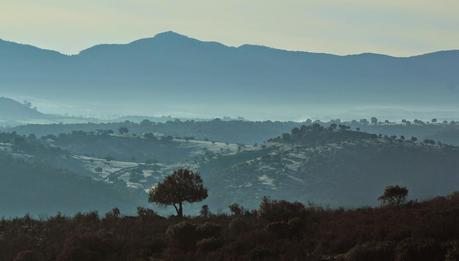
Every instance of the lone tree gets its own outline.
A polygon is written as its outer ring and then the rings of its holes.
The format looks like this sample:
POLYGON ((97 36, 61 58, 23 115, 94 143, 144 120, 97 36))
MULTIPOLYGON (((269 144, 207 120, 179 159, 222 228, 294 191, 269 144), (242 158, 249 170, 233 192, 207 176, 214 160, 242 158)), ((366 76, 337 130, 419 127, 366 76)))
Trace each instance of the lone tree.
POLYGON ((187 202, 190 203, 201 201, 208 197, 207 189, 204 187, 202 179, 199 174, 187 169, 182 168, 177 170, 171 175, 167 177, 150 190, 149 195, 149 202, 150 202, 165 206, 172 205, 175 209, 178 217, 183 217, 183 204, 187 202))
POLYGON ((382 204, 385 205, 395 206, 399 206, 405 201, 408 194, 408 189, 405 187, 401 187, 397 185, 393 186, 386 186, 384 192, 384 194, 379 197, 378 200, 382 201, 382 204))

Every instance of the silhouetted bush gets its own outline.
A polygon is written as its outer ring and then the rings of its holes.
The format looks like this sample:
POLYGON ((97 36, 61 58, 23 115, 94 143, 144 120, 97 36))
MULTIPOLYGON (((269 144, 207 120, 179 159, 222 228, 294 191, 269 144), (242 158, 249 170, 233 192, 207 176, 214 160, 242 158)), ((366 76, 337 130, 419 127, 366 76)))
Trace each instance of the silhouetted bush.
POLYGON ((240 218, 236 218, 232 220, 231 221, 228 227, 231 234, 236 236, 247 231, 249 229, 249 225, 244 219, 240 218))
POLYGON ((97 223, 100 221, 99 218, 98 213, 95 211, 91 212, 85 213, 78 213, 75 215, 73 220, 77 223, 97 223))
POLYGON ((349 261, 386 261, 394 259, 394 251, 395 245, 393 242, 389 242, 369 242, 357 245, 353 248, 344 256, 344 260, 349 261))
POLYGON ((234 215, 238 216, 243 215, 245 211, 243 207, 236 203, 232 203, 234 204, 229 205, 229 208, 232 215, 234 215))
POLYGON ((196 247, 197 245, 197 249, 199 252, 206 253, 214 251, 220 248, 224 245, 224 242, 220 239, 212 237, 213 238, 205 238, 197 242, 196 247))
POLYGON ((431 239, 408 238, 398 243, 396 250, 396 261, 428 261, 443 260, 444 256, 444 253, 441 246, 437 240, 431 239))
POLYGON ((59 261, 79 261, 83 260, 90 261, 113 260, 123 260, 123 258, 120 254, 120 250, 122 250, 110 237, 106 237, 100 236, 93 234, 87 234, 85 235, 77 235, 69 237, 65 242, 62 250, 60 254, 57 259, 59 261))
POLYGON ((169 226, 166 232, 167 236, 172 243, 178 247, 184 249, 193 249, 198 238, 198 234, 196 230, 196 225, 192 224, 188 222, 184 221, 184 222, 169 226))
POLYGON ((120 210, 117 208, 115 208, 105 214, 105 219, 112 220, 119 219, 121 215, 120 210))
POLYGON ((196 227, 196 231, 200 238, 209 238, 214 237, 216 238, 220 236, 223 228, 222 227, 221 225, 216 224, 208 222, 204 222, 206 223, 200 224, 196 227))
POLYGON ((25 250, 27 251, 22 251, 17 254, 13 261, 43 261, 45 260, 42 254, 38 252, 31 250, 25 250))
POLYGON ((269 260, 274 259, 274 256, 271 250, 267 248, 261 247, 257 247, 250 251, 249 256, 250 260, 269 260))
POLYGON ((212 216, 212 214, 209 209, 208 205, 204 205, 201 207, 200 214, 201 216, 205 218, 208 218, 211 214, 212 216))
POLYGON ((290 231, 291 233, 290 227, 287 222, 279 221, 281 222, 273 222, 269 223, 266 227, 267 231, 268 231, 276 236, 276 237, 281 238, 286 238, 290 236, 290 231))
POLYGON ((214 215, 204 218, 202 216, 181 218, 174 217, 166 218, 159 216, 151 210, 139 208, 139 216, 123 216, 115 209, 107 213, 101 221, 96 212, 80 213, 71 218, 59 214, 48 219, 36 220, 29 216, 21 218, 0 220, 0 260, 56 260, 60 261, 85 260, 109 261, 186 260, 336 260, 348 261, 361 260, 377 261, 382 260, 410 261, 437 260, 445 261, 459 260, 459 228, 458 193, 447 197, 439 197, 423 202, 412 202, 396 207, 388 207, 349 209, 320 209, 282 201, 272 201, 266 200, 257 214, 231 215, 214 215))
POLYGON ((160 219, 164 219, 153 210, 148 208, 138 207, 137 210, 137 214, 139 218, 143 221, 148 221, 148 220, 152 221, 160 219))
POLYGON ((448 242, 446 249, 447 247, 447 249, 445 257, 445 261, 455 261, 459 260, 459 243, 458 241, 454 241, 452 242, 448 242))
POLYGON ((303 236, 305 232, 305 224, 306 220, 304 218, 296 217, 289 220, 288 223, 290 234, 290 236, 294 238, 301 239, 303 236))
POLYGON ((297 217, 304 217, 306 213, 305 207, 302 203, 294 202, 294 203, 282 200, 279 201, 275 200, 271 200, 265 197, 262 201, 259 211, 259 215, 264 219, 270 221, 283 221, 287 222, 290 219, 297 217))

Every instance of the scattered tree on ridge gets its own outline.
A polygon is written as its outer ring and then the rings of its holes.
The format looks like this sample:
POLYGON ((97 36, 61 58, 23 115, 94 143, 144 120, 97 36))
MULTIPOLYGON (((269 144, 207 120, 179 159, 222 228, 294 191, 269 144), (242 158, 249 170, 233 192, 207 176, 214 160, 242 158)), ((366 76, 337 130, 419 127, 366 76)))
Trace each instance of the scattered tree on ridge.
POLYGON ((124 135, 129 133, 129 129, 126 127, 120 127, 118 130, 119 134, 124 135))
POLYGON ((395 206, 399 206, 405 201, 408 194, 408 189, 405 187, 401 187, 397 185, 393 186, 386 186, 383 195, 382 195, 377 199, 381 201, 383 205, 395 206))

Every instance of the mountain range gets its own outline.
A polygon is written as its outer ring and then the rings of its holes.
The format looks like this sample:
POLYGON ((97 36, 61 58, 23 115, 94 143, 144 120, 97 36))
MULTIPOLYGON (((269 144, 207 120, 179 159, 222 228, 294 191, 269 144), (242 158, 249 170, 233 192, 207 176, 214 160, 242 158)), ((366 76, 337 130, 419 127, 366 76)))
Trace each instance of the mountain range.
POLYGON ((128 44, 114 44, 98 45, 85 50, 76 55, 65 55, 57 52, 0 40, 0 92, 17 97, 29 97, 84 108, 70 113, 88 112, 106 114, 123 112, 129 114, 169 115, 205 117, 226 115, 245 116, 250 118, 293 119, 324 115, 345 117, 349 114, 373 114, 387 116, 397 113, 397 118, 422 112, 438 113, 439 117, 452 118, 457 109, 459 94, 459 50, 437 52, 409 57, 394 57, 386 55, 367 53, 343 56, 328 54, 281 50, 257 45, 228 46, 215 42, 205 42, 172 32, 165 32, 150 38, 138 40, 128 44))

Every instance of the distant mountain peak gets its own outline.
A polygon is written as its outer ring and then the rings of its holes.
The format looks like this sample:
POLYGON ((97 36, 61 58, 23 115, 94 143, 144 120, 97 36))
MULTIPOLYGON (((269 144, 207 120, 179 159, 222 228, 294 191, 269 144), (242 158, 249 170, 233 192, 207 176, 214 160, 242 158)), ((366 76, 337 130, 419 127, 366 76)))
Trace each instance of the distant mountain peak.
POLYGON ((173 31, 167 31, 156 34, 153 38, 154 39, 193 39, 183 34, 178 33, 173 31))
POLYGON ((165 32, 159 33, 154 36, 150 38, 145 38, 134 41, 129 44, 133 44, 145 43, 160 42, 170 42, 168 43, 175 42, 185 42, 189 41, 196 42, 202 42, 198 40, 187 36, 182 34, 177 33, 173 31, 167 31, 165 32))
POLYGON ((159 33, 152 37, 148 38, 139 39, 134 41, 127 44, 101 44, 93 46, 80 52, 79 55, 83 55, 94 54, 100 52, 106 52, 107 50, 111 51, 115 48, 116 52, 120 52, 119 48, 139 47, 144 48, 148 48, 154 44, 174 45, 178 43, 196 42, 197 43, 201 42, 201 41, 189 37, 172 31, 167 31, 165 32, 159 33))

